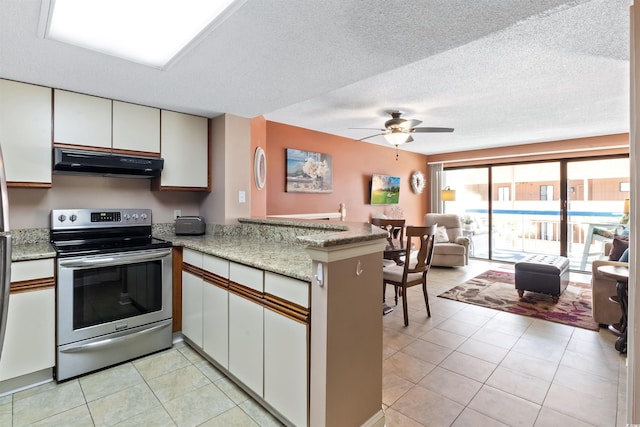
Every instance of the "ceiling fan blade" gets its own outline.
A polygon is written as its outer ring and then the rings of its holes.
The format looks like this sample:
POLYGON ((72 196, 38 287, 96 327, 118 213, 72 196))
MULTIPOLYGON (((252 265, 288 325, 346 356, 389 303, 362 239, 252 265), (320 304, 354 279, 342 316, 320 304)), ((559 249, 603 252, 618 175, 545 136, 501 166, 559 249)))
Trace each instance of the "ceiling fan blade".
POLYGON ((414 141, 414 139, 410 136, 409 135, 405 142, 406 143, 408 143, 414 141))
POLYGON ((358 141, 362 141, 367 139, 372 138, 376 136, 385 135, 385 133, 379 133, 377 134, 372 135, 359 139, 358 140, 358 141))
POLYGON ((410 130, 411 132, 422 133, 436 133, 449 132, 453 132, 454 130, 453 128, 435 127, 419 127, 417 128, 413 128, 410 130))
POLYGON ((405 120, 407 121, 400 126, 408 130, 415 128, 415 126, 416 126, 423 122, 422 121, 414 119, 410 119, 412 120, 405 120))
POLYGON ((351 130, 353 129, 356 130, 377 130, 381 131, 381 132, 386 130, 387 129, 373 128, 347 128, 351 130))

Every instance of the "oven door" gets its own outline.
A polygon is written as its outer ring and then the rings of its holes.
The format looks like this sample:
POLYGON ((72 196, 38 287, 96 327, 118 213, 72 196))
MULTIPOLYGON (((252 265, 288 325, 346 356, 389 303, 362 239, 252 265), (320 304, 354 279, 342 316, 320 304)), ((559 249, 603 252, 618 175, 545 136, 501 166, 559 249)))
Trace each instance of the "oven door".
POLYGON ((129 329, 172 318, 172 248, 163 248, 98 255, 58 258, 57 310, 58 322, 58 346, 129 329))

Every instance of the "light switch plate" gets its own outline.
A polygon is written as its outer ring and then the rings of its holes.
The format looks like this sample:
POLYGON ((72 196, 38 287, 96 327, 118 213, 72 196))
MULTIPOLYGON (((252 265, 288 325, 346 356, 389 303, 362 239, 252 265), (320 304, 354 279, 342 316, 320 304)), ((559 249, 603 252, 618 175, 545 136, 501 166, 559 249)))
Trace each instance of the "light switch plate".
POLYGON ((239 191, 238 195, 239 197, 239 203, 245 203, 246 201, 246 195, 245 191, 239 191))

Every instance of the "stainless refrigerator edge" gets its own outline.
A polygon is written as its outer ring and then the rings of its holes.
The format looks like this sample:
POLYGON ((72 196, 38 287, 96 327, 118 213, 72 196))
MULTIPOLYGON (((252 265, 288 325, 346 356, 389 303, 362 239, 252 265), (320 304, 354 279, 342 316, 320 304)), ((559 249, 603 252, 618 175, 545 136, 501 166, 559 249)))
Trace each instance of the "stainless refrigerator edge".
POLYGON ((1 358, 6 328, 11 278, 11 260, 12 244, 9 223, 8 197, 5 168, 1 147, 0 148, 0 223, 0 358, 1 358))

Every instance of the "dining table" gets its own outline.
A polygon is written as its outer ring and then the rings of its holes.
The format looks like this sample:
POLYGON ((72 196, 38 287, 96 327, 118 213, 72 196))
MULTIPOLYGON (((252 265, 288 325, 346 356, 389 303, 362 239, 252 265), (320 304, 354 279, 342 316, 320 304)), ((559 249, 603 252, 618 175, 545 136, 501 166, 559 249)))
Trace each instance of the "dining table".
POLYGON ((387 244, 385 247, 383 254, 383 259, 391 260, 395 261, 397 265, 403 265, 403 260, 400 258, 406 254, 406 248, 404 245, 404 243, 396 239, 387 238, 387 244))

